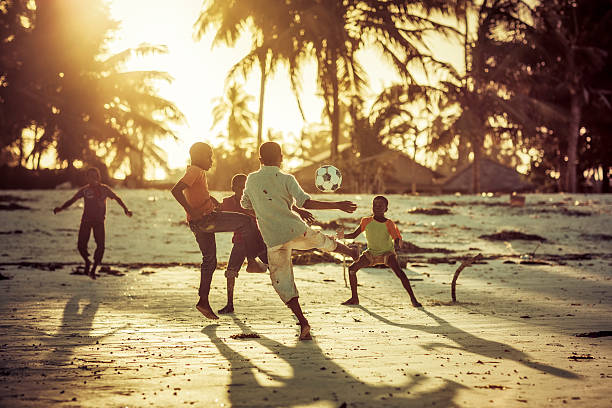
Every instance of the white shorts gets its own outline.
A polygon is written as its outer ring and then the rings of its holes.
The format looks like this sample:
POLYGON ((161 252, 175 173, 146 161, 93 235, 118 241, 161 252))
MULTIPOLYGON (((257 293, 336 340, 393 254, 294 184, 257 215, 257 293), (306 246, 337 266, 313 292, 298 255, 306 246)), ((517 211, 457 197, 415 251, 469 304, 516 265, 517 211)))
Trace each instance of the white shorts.
POLYGON ((292 249, 305 250, 316 248, 330 252, 335 250, 337 245, 336 241, 330 237, 318 231, 308 228, 303 236, 298 237, 284 244, 273 247, 267 248, 268 264, 272 285, 282 300, 286 303, 298 296, 298 292, 294 280, 292 260, 292 249))

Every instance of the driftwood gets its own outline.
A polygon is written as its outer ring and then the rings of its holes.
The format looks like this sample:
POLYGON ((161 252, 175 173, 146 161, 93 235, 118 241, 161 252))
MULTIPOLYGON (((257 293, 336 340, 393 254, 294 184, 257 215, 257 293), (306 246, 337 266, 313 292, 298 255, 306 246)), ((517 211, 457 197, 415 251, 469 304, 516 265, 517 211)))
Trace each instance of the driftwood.
POLYGON ((462 262, 455 272, 452 280, 451 287, 451 291, 452 303, 456 302, 456 283, 460 273, 465 268, 482 259, 483 255, 480 253, 475 256, 467 259, 462 262))

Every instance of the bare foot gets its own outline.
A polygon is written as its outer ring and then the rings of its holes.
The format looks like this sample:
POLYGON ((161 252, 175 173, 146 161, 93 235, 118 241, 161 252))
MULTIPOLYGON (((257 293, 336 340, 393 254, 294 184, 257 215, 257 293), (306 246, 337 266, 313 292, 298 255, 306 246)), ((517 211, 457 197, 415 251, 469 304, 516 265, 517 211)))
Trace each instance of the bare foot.
POLYGON ((312 340, 312 338, 310 332, 310 325, 307 323, 303 324, 300 324, 301 330, 300 328, 300 333, 299 340, 312 340))
POLYGON ((268 267, 266 264, 256 259, 249 259, 248 262, 247 266, 246 271, 250 273, 265 273, 268 267))
POLYGON ((346 301, 341 304, 343 305, 359 305, 359 299, 358 299, 351 298, 346 301))
POLYGON ((422 304, 417 301, 413 301, 412 304, 412 306, 418 308, 422 307, 422 304))
POLYGON ((96 278, 95 269, 96 271, 96 266, 94 263, 94 266, 89 270, 88 274, 91 279, 95 280, 96 278))
POLYGON ((85 261, 84 271, 83 275, 89 275, 91 264, 92 263, 88 260, 85 261))
POLYGON ((223 308, 218 310, 218 313, 221 314, 226 314, 233 313, 234 311, 233 305, 229 305, 229 304, 223 307, 223 308))
POLYGON ((214 313, 210 307, 210 305, 202 304, 198 303, 197 305, 196 303, 196 309, 202 313, 206 318, 215 320, 218 319, 218 316, 214 314, 214 313))

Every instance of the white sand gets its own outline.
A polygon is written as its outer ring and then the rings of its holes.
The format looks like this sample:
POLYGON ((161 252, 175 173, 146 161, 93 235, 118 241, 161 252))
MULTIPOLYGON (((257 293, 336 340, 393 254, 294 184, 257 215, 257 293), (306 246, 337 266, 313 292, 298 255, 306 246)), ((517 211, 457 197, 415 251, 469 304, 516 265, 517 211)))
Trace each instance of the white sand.
MULTIPOLYGON (((530 195, 525 209, 478 205, 449 207, 454 215, 432 217, 405 213, 412 207, 430 207, 437 200, 482 203, 507 202, 507 198, 443 197, 391 197, 390 218, 404 222, 399 226, 407 240, 422 247, 442 247, 458 250, 451 257, 482 252, 485 257, 504 256, 463 270, 457 288, 458 304, 450 304, 450 282, 457 265, 426 263, 426 259, 443 254, 411 255, 409 273, 416 295, 425 307, 414 310, 396 277, 387 269, 366 269, 359 272, 361 305, 353 308, 338 305, 351 294, 344 284, 341 265, 325 264, 295 267, 302 304, 312 325, 314 341, 299 343, 294 319, 275 294, 266 275, 241 273, 236 286, 236 313, 211 324, 194 309, 200 272, 193 267, 119 268, 126 276, 103 275, 96 281, 69 273, 73 265, 52 271, 9 264, 19 261, 77 263, 75 235, 80 213, 77 209, 53 216, 49 209, 71 196, 66 192, 7 192, 38 200, 21 202, 35 211, 0 212, 0 274, 13 278, 0 281, 0 406, 142 407, 147 406, 276 407, 280 406, 363 407, 397 406, 610 407, 612 337, 575 337, 577 333, 612 330, 612 243, 592 234, 612 234, 612 197, 596 196, 530 195), (491 242, 477 237, 510 228, 548 238, 536 253, 551 265, 508 264, 504 260, 520 261, 519 255, 533 251, 537 244, 531 241, 491 242), (562 260, 552 255, 595 253, 589 260, 562 260), (586 217, 563 216, 561 208, 591 213, 586 217), (258 333, 258 339, 231 339, 231 334, 258 333), (593 359, 573 361, 569 356, 589 354, 593 359)), ((137 214, 129 220, 114 203, 109 204, 106 262, 112 263, 159 262, 197 262, 200 255, 187 228, 176 224, 183 216, 164 191, 117 191, 137 214)), ((210 301, 216 310, 225 304, 225 284, 222 271, 216 271, 210 301)), ((229 233, 218 237, 219 261, 227 260, 229 233)), ((371 196, 356 198, 361 207, 353 218, 367 214, 371 196)), ((345 216, 340 212, 317 212, 323 221, 345 216)))

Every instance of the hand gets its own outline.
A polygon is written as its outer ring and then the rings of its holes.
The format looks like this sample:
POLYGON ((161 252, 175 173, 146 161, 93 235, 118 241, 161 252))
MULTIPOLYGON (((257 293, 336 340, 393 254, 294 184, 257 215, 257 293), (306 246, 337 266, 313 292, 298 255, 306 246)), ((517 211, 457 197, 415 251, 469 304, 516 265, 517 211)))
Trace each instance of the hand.
POLYGON ((340 227, 341 228, 336 229, 336 235, 338 239, 343 239, 344 237, 344 228, 340 227))
POLYGON ((345 212, 349 213, 353 213, 356 209, 357 208, 356 204, 350 201, 339 201, 338 204, 338 209, 345 212))
POLYGON ((315 218, 309 211, 297 208, 296 211, 303 221, 310 225, 317 220, 315 218))
POLYGON ((61 211, 63 210, 59 207, 55 207, 53 210, 53 213, 56 214, 61 211))
POLYGON ((129 216, 127 217, 132 217, 133 213, 129 210, 127 208, 125 209, 124 210, 125 215, 129 216))

